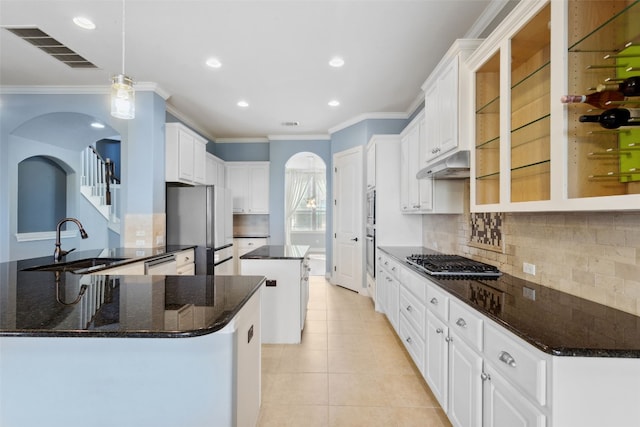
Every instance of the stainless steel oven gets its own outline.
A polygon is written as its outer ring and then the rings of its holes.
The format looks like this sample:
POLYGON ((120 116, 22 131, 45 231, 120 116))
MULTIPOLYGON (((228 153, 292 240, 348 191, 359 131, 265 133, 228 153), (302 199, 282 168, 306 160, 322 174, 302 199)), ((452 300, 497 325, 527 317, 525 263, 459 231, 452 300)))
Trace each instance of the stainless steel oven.
POLYGON ((367 273, 373 278, 375 278, 375 227, 367 225, 365 238, 366 244, 365 250, 366 256, 366 263, 367 273))
POLYGON ((371 227, 375 226, 375 205, 376 193, 375 189, 367 190, 366 207, 366 226, 371 227))

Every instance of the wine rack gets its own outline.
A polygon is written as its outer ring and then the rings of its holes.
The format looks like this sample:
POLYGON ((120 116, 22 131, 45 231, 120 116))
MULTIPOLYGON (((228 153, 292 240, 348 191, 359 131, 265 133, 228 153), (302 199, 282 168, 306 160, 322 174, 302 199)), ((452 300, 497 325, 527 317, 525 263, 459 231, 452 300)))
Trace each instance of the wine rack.
MULTIPOLYGON (((568 3, 569 46, 568 51, 568 87, 570 92, 579 94, 593 92, 598 84, 610 81, 619 81, 631 76, 640 75, 640 1, 624 1, 616 0, 588 2, 573 0, 568 3)), ((567 145, 568 151, 568 198, 578 198, 633 194, 640 194, 640 127, 623 127, 613 130, 606 130, 596 123, 579 123, 579 116, 585 114, 598 114, 603 111, 585 104, 579 104, 568 107, 567 145)), ((640 97, 631 97, 611 105, 612 107, 640 108, 640 97)))

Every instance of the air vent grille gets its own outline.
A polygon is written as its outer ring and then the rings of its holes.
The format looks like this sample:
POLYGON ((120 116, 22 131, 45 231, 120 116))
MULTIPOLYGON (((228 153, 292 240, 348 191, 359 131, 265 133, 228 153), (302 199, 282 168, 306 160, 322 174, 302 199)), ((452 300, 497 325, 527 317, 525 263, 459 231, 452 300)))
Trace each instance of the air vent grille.
POLYGON ((11 28, 4 28, 7 30, 40 49, 54 58, 64 63, 72 68, 97 68, 94 64, 61 43, 38 28, 34 27, 26 27, 18 28, 15 27, 11 28))
POLYGON ((301 125, 299 121, 286 121, 281 123, 283 127, 284 126, 286 126, 293 127, 301 125))

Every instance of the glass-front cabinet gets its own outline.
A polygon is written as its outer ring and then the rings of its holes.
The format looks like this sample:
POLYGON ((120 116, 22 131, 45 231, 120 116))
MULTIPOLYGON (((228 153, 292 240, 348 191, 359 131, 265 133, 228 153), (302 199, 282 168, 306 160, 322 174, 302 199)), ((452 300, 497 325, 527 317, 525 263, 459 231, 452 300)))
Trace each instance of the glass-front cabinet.
POLYGON ((519 4, 468 59, 469 68, 474 71, 475 115, 474 127, 475 147, 472 153, 471 211, 534 211, 640 209, 640 117, 640 96, 636 95, 638 82, 630 83, 629 77, 640 76, 640 0, 531 0, 519 4), (626 120, 621 126, 610 124, 613 109, 623 109, 626 120))

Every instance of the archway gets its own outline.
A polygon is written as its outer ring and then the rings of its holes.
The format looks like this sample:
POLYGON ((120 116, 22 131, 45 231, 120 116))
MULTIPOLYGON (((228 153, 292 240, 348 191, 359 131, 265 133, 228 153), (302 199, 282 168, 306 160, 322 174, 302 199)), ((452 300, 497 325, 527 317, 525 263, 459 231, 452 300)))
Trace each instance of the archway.
POLYGON ((300 152, 291 157, 285 165, 285 241, 287 245, 308 245, 310 249, 312 275, 323 275, 325 271, 326 229, 326 165, 322 158, 312 152, 300 152))

